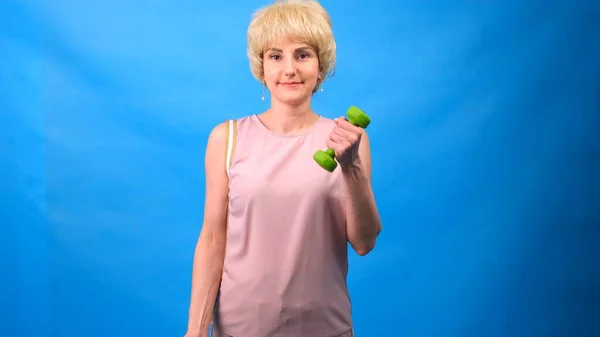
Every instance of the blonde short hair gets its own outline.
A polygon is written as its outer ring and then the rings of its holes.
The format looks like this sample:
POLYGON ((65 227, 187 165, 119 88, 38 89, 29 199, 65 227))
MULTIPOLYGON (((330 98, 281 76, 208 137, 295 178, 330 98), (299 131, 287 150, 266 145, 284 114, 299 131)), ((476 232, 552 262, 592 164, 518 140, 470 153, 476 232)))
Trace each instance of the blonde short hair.
POLYGON ((330 17, 326 10, 315 0, 278 0, 273 4, 263 7, 253 14, 247 33, 248 44, 247 51, 251 71, 254 77, 264 84, 263 60, 264 54, 270 43, 283 38, 287 38, 307 44, 314 48, 318 56, 320 70, 323 78, 318 82, 317 87, 334 73, 336 57, 336 45, 332 30, 332 26, 330 17))

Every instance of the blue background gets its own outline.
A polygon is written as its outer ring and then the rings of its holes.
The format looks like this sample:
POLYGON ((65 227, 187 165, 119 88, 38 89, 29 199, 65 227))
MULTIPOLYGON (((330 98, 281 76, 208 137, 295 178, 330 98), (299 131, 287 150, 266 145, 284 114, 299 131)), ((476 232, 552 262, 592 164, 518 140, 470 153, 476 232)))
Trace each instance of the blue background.
MULTIPOLYGON (((349 282, 353 301, 357 336, 437 337, 464 336, 597 336, 600 326, 600 264, 596 261, 600 236, 600 46, 600 7, 597 1, 372 1, 322 1, 332 17, 339 47, 337 73, 315 98, 314 109, 330 118, 340 116, 353 103, 370 113, 375 192, 385 227, 375 251, 364 258, 351 254, 349 282)), ((245 32, 252 12, 267 1, 243 0, 226 1, 156 0, 21 1, 5 0, 0 3, 0 98, 1 336, 182 336, 186 327, 193 248, 202 224, 204 189, 204 150, 210 129, 221 121, 262 111, 261 86, 251 77, 245 53, 245 32)))

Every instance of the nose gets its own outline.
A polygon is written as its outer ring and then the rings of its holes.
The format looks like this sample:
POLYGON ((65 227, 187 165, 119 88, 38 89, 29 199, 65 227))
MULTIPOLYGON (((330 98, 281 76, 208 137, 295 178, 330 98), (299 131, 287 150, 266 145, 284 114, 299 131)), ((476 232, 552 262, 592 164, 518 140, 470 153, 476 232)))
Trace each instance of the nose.
POLYGON ((296 71, 296 66, 295 59, 293 58, 287 58, 286 63, 285 61, 285 66, 284 71, 285 69, 285 75, 291 77, 295 75, 296 71))

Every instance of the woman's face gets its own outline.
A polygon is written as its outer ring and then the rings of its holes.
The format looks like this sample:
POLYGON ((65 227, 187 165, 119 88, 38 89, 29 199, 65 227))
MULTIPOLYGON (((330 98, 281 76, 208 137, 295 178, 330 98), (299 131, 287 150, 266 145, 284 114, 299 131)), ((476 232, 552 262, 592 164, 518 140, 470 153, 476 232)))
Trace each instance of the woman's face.
POLYGON ((319 69, 319 62, 317 54, 309 45, 292 41, 284 40, 272 45, 265 53, 263 66, 265 83, 271 93, 272 98, 284 103, 292 105, 297 105, 310 98, 321 76, 319 69))

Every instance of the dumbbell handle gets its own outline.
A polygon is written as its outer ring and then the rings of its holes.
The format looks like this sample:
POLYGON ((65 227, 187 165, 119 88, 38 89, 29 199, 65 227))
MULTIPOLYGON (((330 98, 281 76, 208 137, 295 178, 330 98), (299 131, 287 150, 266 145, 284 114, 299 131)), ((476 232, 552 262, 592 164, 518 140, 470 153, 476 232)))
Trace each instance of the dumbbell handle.
MULTIPOLYGON (((325 151, 319 150, 313 155, 313 158, 321 167, 330 172, 333 172, 337 166, 337 163, 335 159, 335 153, 332 149, 328 148, 325 151)), ((362 128, 366 128, 370 123, 370 117, 357 107, 351 106, 347 112, 347 119, 351 124, 362 128)))

